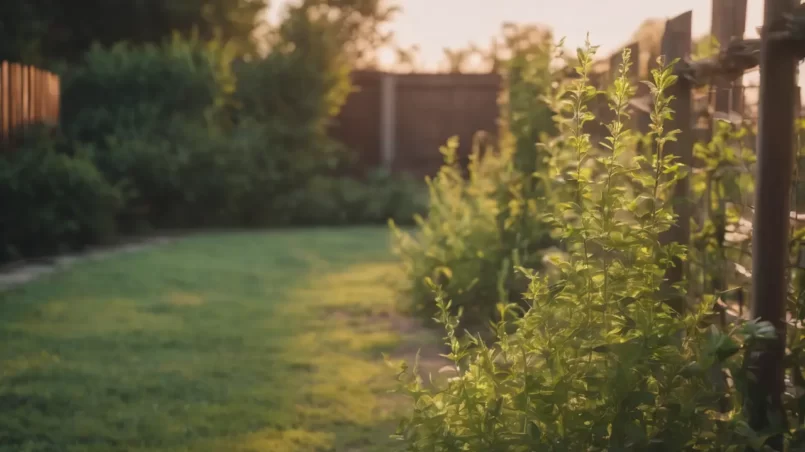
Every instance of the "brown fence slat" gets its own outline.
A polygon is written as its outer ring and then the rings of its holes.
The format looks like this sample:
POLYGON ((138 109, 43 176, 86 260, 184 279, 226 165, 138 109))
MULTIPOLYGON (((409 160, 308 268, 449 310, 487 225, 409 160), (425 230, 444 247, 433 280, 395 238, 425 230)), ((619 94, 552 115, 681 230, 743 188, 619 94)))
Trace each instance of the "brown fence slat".
POLYGON ((18 143, 21 137, 20 133, 31 125, 40 123, 49 124, 58 124, 60 88, 58 76, 35 67, 3 61, 0 64, 0 152, 13 149, 18 143))
MULTIPOLYGON (((394 74, 395 85, 394 106, 387 106, 394 109, 394 151, 392 171, 418 175, 435 174, 441 163, 442 157, 438 150, 451 136, 458 135, 460 140, 459 156, 465 157, 470 153, 475 133, 481 130, 496 134, 498 127, 499 108, 498 99, 502 79, 496 74, 394 74)), ((349 96, 331 132, 338 139, 358 154, 361 166, 365 169, 379 166, 381 162, 381 97, 383 93, 380 82, 386 74, 372 71, 360 71, 352 74, 352 80, 357 89, 349 96)))
POLYGON ((30 85, 29 81, 30 71, 30 67, 24 64, 21 69, 21 90, 22 102, 21 106, 22 112, 22 125, 26 125, 31 122, 30 113, 30 85))
POLYGON ((0 144, 4 149, 8 144, 8 138, 10 134, 10 110, 9 87, 10 82, 9 77, 9 63, 4 61, 0 63, 0 144))
MULTIPOLYGON (((721 48, 725 48, 733 40, 743 38, 746 26, 747 0, 713 0, 713 7, 711 29, 712 36, 719 42, 721 48)), ((742 76, 733 82, 719 80, 713 88, 715 89, 714 102, 715 111, 719 112, 740 111, 743 102, 741 90, 736 88, 742 86, 742 76)))
POLYGON ((21 67, 17 64, 11 64, 10 69, 9 84, 10 82, 10 108, 11 112, 10 117, 9 138, 11 150, 14 148, 14 139, 15 131, 20 123, 20 117, 21 113, 20 108, 21 104, 20 81, 20 71, 21 67))
MULTIPOLYGON (((750 386, 747 407, 750 425, 756 432, 772 426, 771 417, 777 418, 783 413, 781 396, 785 389, 785 357, 787 282, 789 243, 789 206, 791 183, 793 174, 795 102, 801 102, 795 95, 797 60, 787 42, 770 39, 766 33, 762 39, 760 69, 760 98, 758 136, 758 153, 753 231, 751 316, 774 323, 778 334, 773 346, 767 343, 758 353, 749 353, 748 369, 753 369, 755 383, 750 386)), ((796 3, 791 0, 765 0, 764 28, 769 27, 785 15, 793 12, 796 3)), ((769 444, 773 450, 782 450, 782 436, 771 439, 769 444)))
MULTIPOLYGON (((678 82, 668 90, 667 94, 675 97, 670 107, 676 112, 673 118, 666 125, 666 130, 682 130, 677 136, 676 141, 668 142, 665 147, 665 153, 678 156, 678 161, 690 168, 692 164, 692 86, 685 78, 679 78, 678 82)), ((669 62, 675 59, 688 57, 691 53, 692 41, 692 12, 689 11, 667 21, 662 43, 662 53, 669 62)), ((689 177, 677 182, 674 195, 674 209, 677 216, 676 224, 662 237, 663 243, 676 243, 688 245, 690 236, 690 229, 691 207, 689 201, 689 177)), ((666 276, 669 284, 679 283, 685 279, 685 263, 676 261, 674 266, 668 272, 666 276)), ((672 307, 681 312, 685 305, 684 297, 677 297, 672 303, 672 307)))

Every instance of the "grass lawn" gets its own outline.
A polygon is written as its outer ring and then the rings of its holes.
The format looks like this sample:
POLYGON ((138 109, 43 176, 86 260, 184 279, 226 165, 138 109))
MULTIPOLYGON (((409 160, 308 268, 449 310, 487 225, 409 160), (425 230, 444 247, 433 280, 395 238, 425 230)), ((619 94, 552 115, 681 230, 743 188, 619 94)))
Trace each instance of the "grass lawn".
POLYGON ((423 333, 399 328, 400 319, 392 313, 397 268, 388 250, 388 234, 384 228, 365 228, 220 234, 191 237, 160 248, 78 264, 69 270, 0 295, 0 451, 336 451, 355 452, 391 450, 388 435, 393 432, 398 405, 386 392, 393 384, 393 372, 382 363, 381 353, 395 350, 423 333))

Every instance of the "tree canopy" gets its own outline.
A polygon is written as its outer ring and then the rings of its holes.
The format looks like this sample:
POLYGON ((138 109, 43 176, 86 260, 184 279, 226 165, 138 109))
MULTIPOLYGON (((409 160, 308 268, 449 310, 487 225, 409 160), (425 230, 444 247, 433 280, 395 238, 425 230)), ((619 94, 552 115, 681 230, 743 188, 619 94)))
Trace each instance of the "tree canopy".
POLYGON ((196 32, 203 39, 217 37, 238 43, 244 53, 253 50, 251 38, 266 5, 266 0, 27 0, 0 2, 0 60, 10 60, 36 64, 78 60, 95 42, 105 46, 124 41, 136 44, 161 42, 176 32, 186 35, 196 32))

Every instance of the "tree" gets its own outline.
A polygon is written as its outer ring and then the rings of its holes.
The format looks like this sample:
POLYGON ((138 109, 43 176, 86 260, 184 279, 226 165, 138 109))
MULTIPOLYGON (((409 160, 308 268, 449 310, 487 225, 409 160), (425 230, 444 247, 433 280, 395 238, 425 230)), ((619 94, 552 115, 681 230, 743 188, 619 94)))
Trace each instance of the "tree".
POLYGON ((640 54, 636 56, 636 62, 638 66, 639 77, 644 78, 648 76, 650 71, 650 66, 661 53, 661 49, 663 37, 665 30, 665 20, 656 18, 643 21, 636 32, 632 36, 632 42, 636 42, 639 44, 640 54))
POLYGON ((96 42, 106 47, 124 40, 136 44, 162 42, 176 32, 188 36, 195 30, 202 39, 217 37, 238 43, 243 53, 253 52, 252 34, 260 21, 260 16, 266 5, 266 0, 85 0, 76 1, 57 0, 23 0, 0 2, 0 59, 37 63, 48 63, 60 60, 75 62, 96 42))
POLYGON ((392 43, 393 34, 384 28, 401 9, 389 0, 303 0, 298 8, 309 13, 314 20, 327 22, 334 32, 333 37, 341 47, 345 56, 353 68, 375 68, 377 64, 377 50, 392 43))
POLYGON ((463 73, 468 71, 471 66, 472 57, 476 54, 474 48, 469 47, 462 49, 451 49, 447 48, 443 49, 444 61, 447 72, 454 73, 463 73))
POLYGON ((413 45, 407 48, 395 46, 396 64, 397 69, 401 71, 414 72, 419 68, 418 58, 419 60, 420 47, 417 45, 413 45))

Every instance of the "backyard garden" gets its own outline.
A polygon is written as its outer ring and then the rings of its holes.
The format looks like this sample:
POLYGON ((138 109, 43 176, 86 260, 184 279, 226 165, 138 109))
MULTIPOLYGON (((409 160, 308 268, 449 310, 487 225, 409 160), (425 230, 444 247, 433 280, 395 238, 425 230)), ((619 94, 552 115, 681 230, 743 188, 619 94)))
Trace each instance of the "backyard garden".
MULTIPOLYGON (((0 285, 0 451, 277 451, 281 452, 470 451, 805 451, 805 247, 803 166, 805 122, 795 116, 795 68, 804 53, 805 8, 785 0, 767 0, 766 28, 758 40, 742 40, 744 25, 693 40, 690 12, 668 20, 655 33, 603 58, 592 43, 570 50, 545 27, 505 25, 491 65, 501 74, 500 127, 467 147, 450 138, 440 150, 443 166, 424 181, 360 165, 354 152, 331 135, 331 127, 351 91, 350 74, 388 40, 380 25, 392 19, 397 8, 380 0, 306 0, 287 6, 278 24, 260 28, 261 1, 223 1, 189 1, 181 8, 133 1, 112 12, 97 5, 82 16, 32 1, 6 12, 14 25, 0 28, 0 58, 50 70, 60 78, 58 123, 39 122, 9 133, 5 107, 0 165, 0 258, 5 276, 43 262, 54 268, 23 283, 0 285), (707 96, 712 86, 734 90, 743 73, 758 66, 762 75, 759 118, 707 96), (118 245, 156 237, 128 253, 118 245)), ((746 0, 714 1, 714 16, 726 11, 746 17, 746 0)))

